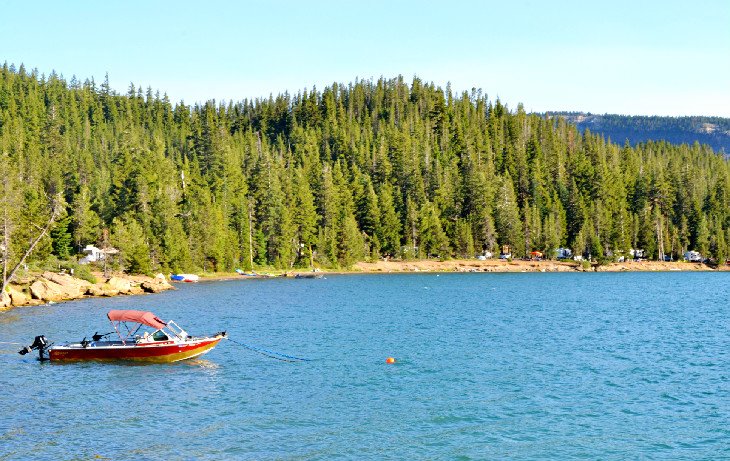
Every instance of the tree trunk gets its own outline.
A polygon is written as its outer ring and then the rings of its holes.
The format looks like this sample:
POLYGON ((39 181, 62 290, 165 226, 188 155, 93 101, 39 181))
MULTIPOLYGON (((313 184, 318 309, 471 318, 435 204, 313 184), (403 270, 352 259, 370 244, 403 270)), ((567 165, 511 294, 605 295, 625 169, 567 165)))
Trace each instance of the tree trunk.
MULTIPOLYGON (((36 238, 25 252, 23 256, 13 268, 8 275, 7 272, 7 257, 4 256, 3 267, 3 276, 2 285, 0 288, 0 293, 5 292, 7 286, 13 279, 18 269, 22 266, 26 259, 32 252, 35 247, 39 242, 48 232, 60 213, 60 208, 57 203, 54 203, 52 212, 48 222, 41 232, 36 238)), ((9 245, 9 240, 6 232, 4 239, 6 243, 6 248, 4 252, 6 256, 7 252, 7 248, 9 245)), ((7 218, 4 224, 7 230, 7 218)))

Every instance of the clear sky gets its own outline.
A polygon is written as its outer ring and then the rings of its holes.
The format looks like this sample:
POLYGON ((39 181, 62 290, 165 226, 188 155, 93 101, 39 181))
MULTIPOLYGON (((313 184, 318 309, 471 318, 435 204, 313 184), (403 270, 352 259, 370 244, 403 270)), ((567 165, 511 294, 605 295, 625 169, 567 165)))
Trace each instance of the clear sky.
POLYGON ((100 83, 107 72, 113 89, 125 93, 131 82, 167 93, 173 101, 238 100, 340 82, 403 75, 408 82, 414 75, 442 86, 450 81, 454 90, 482 89, 493 100, 498 97, 513 109, 521 101, 528 111, 564 110, 639 115, 714 115, 730 117, 730 0, 605 1, 601 2, 552 0, 450 1, 256 1, 185 0, 165 1, 34 1, 0 0, 0 60, 48 73, 54 69, 68 80, 75 74, 80 80, 93 77, 100 83))

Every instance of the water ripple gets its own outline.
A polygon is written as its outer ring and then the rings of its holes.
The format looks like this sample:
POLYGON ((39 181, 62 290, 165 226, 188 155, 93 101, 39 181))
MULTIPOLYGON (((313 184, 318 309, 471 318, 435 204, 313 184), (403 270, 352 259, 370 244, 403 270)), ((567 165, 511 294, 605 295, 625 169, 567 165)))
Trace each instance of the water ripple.
POLYGON ((0 460, 49 459, 234 459, 319 460, 342 459, 606 459, 725 459, 730 458, 730 384, 728 340, 727 274, 440 274, 369 276, 334 276, 311 283, 294 280, 252 280, 182 286, 178 291, 155 296, 80 301, 0 314, 0 341, 25 343, 41 333, 58 340, 77 339, 103 328, 107 309, 150 309, 165 318, 173 318, 194 334, 227 329, 232 338, 315 360, 296 364, 272 361, 225 342, 203 358, 171 365, 39 364, 7 347, 0 351, 0 460), (396 365, 385 365, 387 356, 397 357, 396 365))

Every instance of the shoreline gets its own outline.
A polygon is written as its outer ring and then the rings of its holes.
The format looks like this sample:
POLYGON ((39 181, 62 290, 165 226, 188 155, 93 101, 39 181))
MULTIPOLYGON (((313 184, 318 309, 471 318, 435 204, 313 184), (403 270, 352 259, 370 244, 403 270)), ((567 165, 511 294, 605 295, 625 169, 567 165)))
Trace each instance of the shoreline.
POLYGON ((585 266, 577 262, 545 260, 515 260, 511 261, 491 259, 491 260, 454 259, 445 261, 435 260, 425 260, 358 262, 350 269, 319 269, 315 272, 304 268, 287 271, 272 271, 254 276, 243 276, 234 272, 228 273, 200 274, 200 282, 274 278, 284 277, 293 278, 298 275, 312 276, 312 274, 321 275, 372 274, 405 273, 431 272, 440 273, 478 273, 482 272, 501 273, 550 272, 670 272, 674 271, 685 272, 719 272, 730 271, 730 266, 714 267, 701 263, 648 261, 615 263, 585 266))
MULTIPOLYGON (((355 274, 449 273, 489 273, 606 272, 721 272, 730 271, 730 266, 713 267, 702 263, 650 261, 611 263, 599 266, 570 261, 536 260, 497 260, 454 259, 445 261, 435 260, 423 260, 358 262, 352 268, 331 270, 319 269, 315 272, 307 269, 296 269, 288 271, 272 270, 251 276, 230 272, 199 274, 201 282, 244 280, 248 279, 287 278, 355 274)), ((108 278, 99 273, 93 273, 101 282, 93 283, 65 274, 47 272, 30 274, 9 285, 7 293, 0 293, 0 312, 23 306, 34 306, 80 299, 126 295, 150 294, 175 289, 175 284, 184 282, 171 283, 161 273, 154 277, 139 275, 113 274, 108 278)))
POLYGON ((680 271, 684 272, 693 271, 721 271, 730 270, 728 266, 714 268, 702 263, 649 261, 613 263, 602 265, 569 261, 539 260, 505 260, 491 259, 487 260, 456 259, 447 261, 427 260, 405 261, 381 261, 362 263, 355 265, 363 272, 373 273, 406 272, 418 272, 422 271, 439 272, 503 272, 507 273, 522 272, 647 272, 680 271))

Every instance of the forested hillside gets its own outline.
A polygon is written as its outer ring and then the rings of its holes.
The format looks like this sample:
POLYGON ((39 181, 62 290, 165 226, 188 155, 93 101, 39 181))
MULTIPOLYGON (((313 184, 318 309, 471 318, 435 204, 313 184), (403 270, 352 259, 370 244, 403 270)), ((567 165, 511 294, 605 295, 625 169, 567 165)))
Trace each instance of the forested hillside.
POLYGON ((549 255, 561 245, 600 258, 624 254, 631 248, 644 248, 652 258, 693 248, 724 261, 727 254, 730 188, 728 163, 708 147, 649 142, 635 147, 607 143, 588 130, 583 134, 563 120, 526 114, 520 106, 513 111, 477 92, 457 94, 416 79, 407 84, 402 78, 362 81, 261 100, 189 106, 171 103, 166 96, 130 85, 127 94, 116 94, 104 83, 41 75, 5 64, 0 72, 0 163, 3 230, 11 260, 16 260, 47 221, 54 202, 60 214, 51 231, 37 246, 30 258, 71 258, 88 242, 119 247, 126 270, 140 272, 159 270, 227 270, 262 265, 347 267, 359 260, 387 256, 403 258, 468 257, 509 244, 515 257, 537 249, 549 255))
POLYGON ((703 117, 697 116, 689 117, 635 116, 629 116, 610 114, 601 115, 578 112, 551 112, 544 115, 548 117, 563 117, 569 122, 575 124, 582 133, 586 128, 622 145, 626 140, 632 145, 652 140, 657 141, 663 140, 675 144, 692 144, 696 142, 709 145, 716 151, 730 155, 730 119, 719 117, 703 117))

